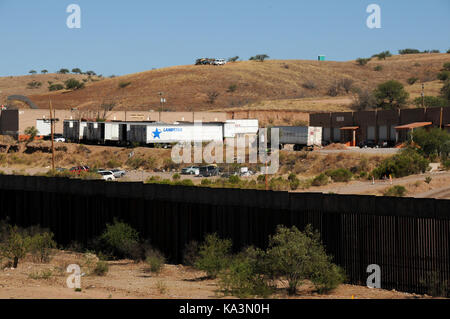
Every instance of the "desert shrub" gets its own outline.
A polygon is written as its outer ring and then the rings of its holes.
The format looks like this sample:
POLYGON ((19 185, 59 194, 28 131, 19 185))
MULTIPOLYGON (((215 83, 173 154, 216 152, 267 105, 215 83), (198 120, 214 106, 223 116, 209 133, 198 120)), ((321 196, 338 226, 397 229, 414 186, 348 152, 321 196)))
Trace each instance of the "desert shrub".
POLYGON ((107 168, 113 168, 120 167, 122 163, 117 160, 113 158, 113 159, 108 160, 108 162, 106 164, 107 168))
POLYGON ((155 249, 151 248, 146 251, 146 258, 145 260, 149 267, 149 271, 153 273, 159 273, 162 269, 165 263, 165 258, 161 252, 155 249))
POLYGON ((237 175, 233 175, 229 177, 228 180, 229 183, 232 184, 236 185, 240 183, 241 181, 240 177, 237 175))
POLYGON ((438 72, 437 78, 442 81, 445 81, 449 79, 450 77, 450 71, 443 71, 439 73, 438 72))
POLYGON ((376 54, 375 54, 371 57, 376 57, 380 60, 384 60, 388 57, 390 57, 393 55, 389 52, 391 51, 383 51, 383 52, 376 54))
POLYGON ((425 183, 430 184, 432 180, 433 179, 429 176, 428 175, 425 179, 425 183))
POLYGON ((102 260, 98 261, 93 272, 96 276, 106 276, 109 270, 109 266, 107 262, 105 261, 100 261, 102 260))
POLYGON ((278 226, 275 235, 269 238, 269 245, 267 251, 268 272, 275 278, 287 280, 287 292, 291 295, 295 294, 299 285, 305 280, 311 280, 319 292, 323 293, 331 290, 335 288, 344 281, 343 270, 331 263, 331 257, 327 255, 323 246, 320 240, 320 234, 313 231, 309 224, 302 233, 295 226, 288 228, 284 226, 278 226))
POLYGON ((385 196, 397 197, 401 197, 405 196, 406 192, 407 192, 405 187, 400 185, 396 185, 394 186, 389 188, 382 194, 385 196))
POLYGON ((325 173, 328 176, 334 181, 332 182, 349 182, 351 179, 353 174, 348 170, 343 168, 339 168, 341 169, 330 170, 325 173))
POLYGON ((120 88, 124 88, 130 85, 132 83, 130 82, 124 81, 120 81, 118 87, 120 88))
POLYGON ((375 97, 372 92, 366 89, 354 88, 353 90, 352 88, 353 96, 353 107, 357 109, 358 110, 364 110, 369 109, 375 107, 377 102, 375 97))
POLYGON ((84 83, 72 78, 70 79, 69 79, 64 82, 66 89, 71 90, 76 90, 84 88, 84 83))
POLYGON ((250 57, 250 59, 248 60, 252 61, 263 62, 270 57, 266 54, 258 54, 258 55, 250 57))
POLYGON ((296 174, 291 173, 288 178, 288 180, 290 184, 290 189, 293 190, 297 190, 300 185, 300 181, 297 177, 296 174))
POLYGON ((407 83, 410 85, 412 85, 416 83, 419 79, 418 77, 411 77, 407 79, 407 83))
POLYGON ((446 159, 448 160, 444 160, 442 163, 443 166, 445 170, 450 170, 450 159, 446 159))
POLYGON ((33 81, 28 83, 27 86, 28 89, 36 89, 42 86, 42 83, 34 80, 33 81))
POLYGON ((423 100, 422 97, 418 97, 413 100, 413 102, 416 106, 420 108, 425 107, 445 107, 449 105, 449 101, 441 97, 429 96, 424 96, 423 100))
POLYGON ((199 255, 199 243, 194 240, 188 243, 187 243, 184 249, 183 254, 183 264, 187 266, 194 266, 197 259, 198 259, 199 255))
POLYGON ((94 172, 86 171, 81 171, 78 177, 83 180, 101 180, 102 178, 103 177, 99 174, 94 172))
POLYGON ((322 173, 323 174, 320 174, 313 179, 311 183, 312 186, 323 186, 328 184, 329 180, 328 176, 322 173))
POLYGON ((402 177, 414 174, 423 173, 427 171, 429 165, 429 161, 416 151, 411 149, 404 149, 401 153, 394 156, 390 158, 386 159, 376 168, 372 171, 372 175, 376 178, 382 178, 383 176, 387 176, 392 175, 392 177, 402 177))
POLYGON ((383 66, 379 65, 378 65, 374 67, 374 71, 382 71, 383 70, 383 66))
POLYGON ((353 86, 354 81, 352 79, 348 78, 344 78, 339 81, 339 87, 342 87, 345 91, 348 94, 351 90, 353 86))
POLYGON ((237 84, 231 84, 230 86, 229 84, 229 88, 228 86, 227 92, 231 93, 236 91, 237 88, 237 84))
POLYGON ((228 62, 236 62, 239 58, 239 56, 233 56, 235 57, 230 57, 228 60, 228 62))
POLYGON ((135 258, 136 253, 132 250, 139 250, 139 233, 129 225, 116 219, 115 218, 113 224, 107 224, 106 229, 98 239, 96 243, 97 249, 98 251, 103 253, 108 256, 115 257, 120 259, 125 258, 135 258))
POLYGON ((270 179, 269 184, 270 189, 276 191, 283 191, 288 189, 290 185, 290 183, 286 180, 284 180, 281 176, 279 177, 278 177, 270 179))
POLYGON ((423 129, 414 130, 411 136, 414 144, 419 146, 418 152, 428 158, 436 157, 440 157, 445 159, 449 156, 450 152, 450 133, 444 130, 438 128, 434 128, 429 130, 423 129))
POLYGON ((195 266, 197 269, 205 271, 208 277, 212 278, 216 278, 220 271, 228 267, 230 260, 230 253, 232 245, 231 240, 225 239, 220 239, 216 233, 210 234, 205 237, 205 241, 200 245, 199 256, 195 262, 195 266))
POLYGON ((372 58, 358 58, 356 61, 358 65, 363 66, 367 64, 371 59, 372 58))
POLYGON ((53 233, 49 232, 41 232, 43 233, 38 233, 31 237, 30 246, 30 250, 33 256, 37 261, 42 262, 50 262, 50 255, 51 249, 56 248, 56 243, 53 239, 53 233))
POLYGON ((181 175, 179 173, 175 173, 174 175, 173 173, 172 179, 175 181, 177 181, 181 179, 181 175))
POLYGON ((31 243, 31 237, 27 233, 22 231, 16 226, 14 226, 3 224, 2 228, 0 246, 0 256, 7 259, 12 262, 13 268, 17 268, 19 261, 24 258, 29 251, 31 243))
POLYGON ((201 185, 204 186, 208 186, 212 184, 211 180, 205 178, 201 180, 201 185))
POLYGON ((271 284, 264 268, 265 252, 261 250, 250 247, 239 254, 233 257, 228 268, 221 271, 219 275, 219 289, 226 295, 233 295, 239 298, 247 298, 255 296, 265 298, 269 297, 275 290, 271 284))
POLYGON ((306 82, 302 84, 302 87, 306 89, 310 89, 311 90, 316 88, 316 85, 314 81, 310 80, 306 81, 306 82))
POLYGON ((398 51, 400 55, 409 54, 416 54, 420 53, 420 50, 416 49, 406 48, 408 49, 402 49, 398 51))
POLYGON ((46 280, 50 279, 53 274, 52 270, 48 269, 47 270, 43 270, 39 272, 34 272, 29 274, 28 276, 30 279, 39 280, 43 279, 46 280))
POLYGON ((333 84, 329 87, 327 91, 327 95, 332 96, 330 97, 334 97, 338 95, 339 93, 339 87, 337 83, 333 84))
POLYGON ((65 87, 61 84, 50 84, 48 88, 49 91, 57 91, 65 89, 63 88, 65 87))
POLYGON ((266 175, 262 174, 260 175, 258 175, 257 180, 258 183, 265 183, 266 177, 266 175))
POLYGON ((434 271, 432 272, 426 272, 425 277, 419 280, 419 284, 426 289, 427 294, 436 297, 449 297, 450 288, 449 281, 444 279, 441 272, 434 271))

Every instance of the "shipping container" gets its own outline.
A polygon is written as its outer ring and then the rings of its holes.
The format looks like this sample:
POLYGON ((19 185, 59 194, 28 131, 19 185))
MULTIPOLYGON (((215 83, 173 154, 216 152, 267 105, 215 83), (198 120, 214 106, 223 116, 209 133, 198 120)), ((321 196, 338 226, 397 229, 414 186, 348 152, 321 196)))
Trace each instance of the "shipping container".
POLYGON ((76 120, 64 120, 63 127, 63 136, 67 141, 76 142, 80 140, 80 121, 76 120))

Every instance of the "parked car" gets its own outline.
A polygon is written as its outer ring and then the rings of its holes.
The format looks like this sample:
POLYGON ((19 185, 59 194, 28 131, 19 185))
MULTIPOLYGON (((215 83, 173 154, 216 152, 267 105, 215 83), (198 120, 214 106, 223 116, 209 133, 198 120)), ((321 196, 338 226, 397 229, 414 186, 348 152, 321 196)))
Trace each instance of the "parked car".
POLYGON ((108 181, 114 181, 115 179, 115 177, 112 171, 98 171, 97 174, 101 175, 103 180, 108 181))
POLYGON ((113 169, 111 170, 110 170, 113 174, 115 178, 119 178, 124 176, 126 175, 126 171, 121 169, 113 169))
POLYGON ((181 174, 186 175, 199 175, 200 171, 200 167, 196 166, 188 166, 190 167, 186 167, 181 170, 181 174))
POLYGON ((217 176, 221 173, 220 172, 219 168, 215 165, 210 165, 206 166, 200 167, 199 172, 199 176, 206 177, 217 176))
POLYGON ((54 142, 62 142, 62 143, 66 142, 66 140, 63 136, 59 134, 55 134, 54 137, 54 142))
POLYGON ((214 65, 225 65, 227 63, 225 59, 216 59, 211 63, 214 65))

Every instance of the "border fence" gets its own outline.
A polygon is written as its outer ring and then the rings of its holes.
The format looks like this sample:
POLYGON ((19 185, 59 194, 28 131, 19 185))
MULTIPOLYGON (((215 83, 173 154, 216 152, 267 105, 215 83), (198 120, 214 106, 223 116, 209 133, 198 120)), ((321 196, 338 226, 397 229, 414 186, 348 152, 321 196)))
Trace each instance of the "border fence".
POLYGON ((369 275, 366 271, 369 264, 378 264, 381 269, 381 288, 420 293, 427 293, 431 286, 447 289, 450 284, 450 200, 403 198, 312 193, 295 193, 252 190, 191 187, 122 182, 112 183, 56 178, 2 175, 0 179, 0 220, 8 218, 10 223, 25 227, 36 225, 52 230, 59 245, 67 245, 74 241, 85 244, 98 235, 116 218, 129 224, 165 254, 169 261, 176 263, 181 262, 185 245, 193 240, 202 241, 206 234, 216 232, 223 238, 231 238, 235 251, 251 244, 263 248, 268 245, 268 237, 274 233, 277 225, 296 226, 302 230, 308 223, 320 232, 327 252, 333 256, 335 262, 344 268, 350 283, 365 285, 369 275))

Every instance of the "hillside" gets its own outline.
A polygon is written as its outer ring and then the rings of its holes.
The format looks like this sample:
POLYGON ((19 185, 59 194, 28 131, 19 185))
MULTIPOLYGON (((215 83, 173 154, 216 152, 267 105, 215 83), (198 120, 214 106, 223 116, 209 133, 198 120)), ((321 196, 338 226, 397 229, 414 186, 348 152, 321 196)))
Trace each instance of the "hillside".
POLYGON ((352 99, 351 94, 330 97, 326 95, 330 86, 344 78, 351 78, 355 86, 373 89, 378 84, 387 80, 394 79, 401 81, 414 98, 420 94, 421 84, 407 85, 406 80, 411 77, 418 77, 420 81, 426 82, 426 95, 437 95, 441 85, 436 79, 436 75, 442 67, 443 63, 450 61, 450 54, 416 54, 401 56, 396 55, 385 60, 372 59, 366 66, 359 66, 353 61, 346 62, 291 60, 269 60, 263 63, 250 61, 231 63, 224 66, 179 66, 154 70, 112 78, 105 78, 95 82, 89 81, 84 89, 72 91, 47 92, 47 81, 59 83, 68 78, 81 76, 55 74, 0 78, 0 89, 2 95, 23 94, 32 99, 39 107, 46 108, 50 97, 55 108, 97 109, 104 103, 115 103, 115 109, 152 110, 160 110, 160 102, 158 92, 164 92, 167 100, 164 110, 171 111, 227 110, 252 109, 296 109, 304 111, 328 111, 349 110, 352 99), (43 87, 36 89, 26 89, 26 84, 32 80, 43 82, 43 87), (316 88, 305 88, 306 83, 313 83, 316 88), (381 71, 373 70, 378 65, 383 66, 381 71), (129 84, 121 89, 120 83, 129 84))

